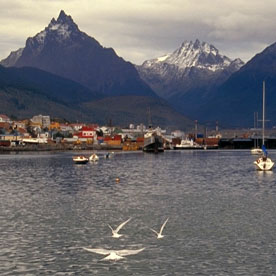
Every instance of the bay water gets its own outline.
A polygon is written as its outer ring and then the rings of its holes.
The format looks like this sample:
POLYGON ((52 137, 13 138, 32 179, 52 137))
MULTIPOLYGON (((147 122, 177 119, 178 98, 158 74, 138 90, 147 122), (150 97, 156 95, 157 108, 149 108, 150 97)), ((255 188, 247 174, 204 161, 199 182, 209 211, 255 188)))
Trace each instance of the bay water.
MULTIPOLYGON (((276 275, 276 186, 275 169, 270 172, 256 172, 253 162, 257 157, 251 155, 249 150, 238 151, 234 150, 178 151, 174 150, 158 154, 150 154, 139 152, 116 152, 111 159, 104 159, 104 152, 98 152, 100 159, 97 163, 90 163, 83 165, 74 164, 72 156, 79 153, 67 152, 4 154, 0 155, 0 275, 171 275, 276 275), (82 247, 112 249, 146 249, 135 255, 130 255, 119 261, 101 261, 105 256, 85 251, 82 247), (129 218, 132 218, 119 232, 124 235, 118 239, 112 238, 108 223, 114 228, 129 218), (166 218, 170 218, 163 231, 164 238, 158 240, 150 228, 159 230, 166 218)), ((276 152, 270 151, 270 158, 276 162, 276 152)))

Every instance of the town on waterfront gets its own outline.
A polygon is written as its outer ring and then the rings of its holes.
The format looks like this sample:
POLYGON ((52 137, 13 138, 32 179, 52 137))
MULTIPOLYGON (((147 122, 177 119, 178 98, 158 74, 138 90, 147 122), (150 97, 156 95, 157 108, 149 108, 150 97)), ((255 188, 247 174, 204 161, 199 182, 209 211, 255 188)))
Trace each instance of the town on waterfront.
MULTIPOLYGON (((47 115, 36 115, 29 119, 21 120, 13 120, 6 115, 0 114, 0 151, 4 152, 10 151, 49 150, 117 150, 132 151, 143 150, 145 139, 145 135, 154 129, 143 124, 136 125, 131 124, 127 127, 114 126, 110 125, 89 124, 81 122, 75 123, 66 122, 59 120, 53 120, 47 115)), ((165 150, 176 149, 250 149, 257 145, 261 146, 261 130, 256 128, 244 129, 219 129, 217 124, 214 129, 210 130, 199 128, 196 120, 194 128, 186 132, 179 130, 168 131, 159 127, 154 128, 162 138, 162 143, 165 150)), ((276 129, 267 129, 266 144, 267 148, 276 148, 276 129)))

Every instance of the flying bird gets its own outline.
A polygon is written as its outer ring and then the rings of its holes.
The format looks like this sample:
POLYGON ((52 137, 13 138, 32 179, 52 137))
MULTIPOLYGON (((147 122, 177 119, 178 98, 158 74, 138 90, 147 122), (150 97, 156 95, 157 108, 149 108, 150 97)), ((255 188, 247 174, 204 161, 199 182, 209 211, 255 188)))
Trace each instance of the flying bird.
POLYGON ((113 229, 108 223, 108 225, 112 232, 112 237, 114 238, 118 238, 122 236, 123 235, 118 233, 123 226, 131 220, 131 218, 129 218, 129 219, 122 223, 115 229, 113 229))
POLYGON ((120 250, 110 250, 98 248, 99 249, 88 248, 84 247, 83 249, 90 252, 103 255, 106 255, 106 257, 102 259, 101 260, 101 261, 106 260, 115 260, 113 261, 119 260, 125 258, 124 256, 133 255, 137 254, 145 249, 146 248, 143 248, 135 250, 126 249, 120 250))
POLYGON ((164 237, 164 235, 162 235, 163 230, 169 218, 167 218, 161 227, 159 233, 155 230, 151 228, 149 229, 152 231, 155 233, 156 233, 157 237, 157 239, 160 239, 164 237))

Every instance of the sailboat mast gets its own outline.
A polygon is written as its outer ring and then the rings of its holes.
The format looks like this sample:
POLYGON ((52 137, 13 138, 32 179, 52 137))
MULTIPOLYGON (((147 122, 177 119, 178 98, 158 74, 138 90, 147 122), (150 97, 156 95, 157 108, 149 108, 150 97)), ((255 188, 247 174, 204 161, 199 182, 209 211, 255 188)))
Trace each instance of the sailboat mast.
POLYGON ((265 125, 265 81, 263 81, 263 112, 262 127, 262 143, 264 146, 264 141, 265 125))

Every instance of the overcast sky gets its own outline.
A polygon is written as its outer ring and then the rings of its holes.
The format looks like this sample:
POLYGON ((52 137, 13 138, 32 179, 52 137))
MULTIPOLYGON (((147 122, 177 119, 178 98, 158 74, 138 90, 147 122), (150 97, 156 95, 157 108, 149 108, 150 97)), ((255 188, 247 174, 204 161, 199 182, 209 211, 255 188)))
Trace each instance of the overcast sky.
POLYGON ((0 0, 0 59, 7 57, 10 52, 24 46, 27 37, 32 37, 45 28, 53 17, 57 18, 61 9, 71 16, 80 29, 96 39, 102 46, 114 48, 118 55, 135 64, 140 64, 145 60, 155 58, 171 52, 180 46, 182 42, 198 39, 214 45, 223 54, 233 59, 238 57, 245 61, 249 60, 257 53, 276 41, 276 22, 275 18, 276 10, 276 0, 142 0, 4 0, 0 0))

